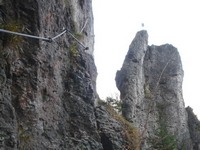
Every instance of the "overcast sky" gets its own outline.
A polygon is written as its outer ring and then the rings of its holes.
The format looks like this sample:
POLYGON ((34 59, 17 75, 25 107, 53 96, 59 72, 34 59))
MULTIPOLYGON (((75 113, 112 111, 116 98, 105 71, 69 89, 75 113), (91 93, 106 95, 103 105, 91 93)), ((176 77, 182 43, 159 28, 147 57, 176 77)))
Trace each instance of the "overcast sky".
POLYGON ((119 93, 115 85, 115 77, 116 71, 120 69, 123 62, 129 46, 137 31, 141 30, 141 23, 144 23, 145 28, 148 32, 149 36, 149 44, 159 45, 169 43, 178 48, 180 54, 182 59, 183 67, 184 71, 183 94, 186 106, 191 106, 200 119, 200 67, 200 37, 199 39, 200 31, 200 15, 199 0, 93 0, 93 4, 95 35, 95 53, 94 51, 95 60, 98 72, 97 85, 98 94, 103 98, 110 96, 115 96, 115 93, 119 93))

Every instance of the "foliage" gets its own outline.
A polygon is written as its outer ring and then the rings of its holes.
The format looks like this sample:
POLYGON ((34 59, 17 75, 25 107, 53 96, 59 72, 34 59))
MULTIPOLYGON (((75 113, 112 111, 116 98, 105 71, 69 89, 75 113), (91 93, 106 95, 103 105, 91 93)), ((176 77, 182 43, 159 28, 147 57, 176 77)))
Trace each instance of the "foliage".
POLYGON ((24 142, 22 143, 26 143, 30 142, 31 138, 30 132, 26 131, 20 126, 18 129, 19 131, 19 138, 21 143, 24 142))
POLYGON ((79 61, 80 56, 81 56, 78 50, 78 48, 76 44, 74 42, 73 45, 72 43, 68 49, 67 48, 68 54, 68 60, 67 58, 68 68, 69 70, 74 69, 72 70, 77 69, 81 69, 81 67, 79 61))
POLYGON ((122 111, 122 101, 117 98, 116 99, 111 97, 107 97, 106 100, 106 102, 110 105, 119 113, 123 112, 122 111))
MULTIPOLYGON (((7 46, 16 48, 17 46, 23 42, 23 38, 20 36, 9 34, 4 34, 4 36, 3 36, 7 46)), ((23 25, 17 22, 13 21, 14 22, 10 22, 6 24, 0 24, 0 28, 3 29, 15 32, 22 32, 23 29, 23 25)))
POLYGON ((68 0, 64 0, 65 5, 68 5, 69 1, 68 3, 68 0))
POLYGON ((74 34, 77 39, 80 40, 83 38, 83 34, 81 33, 76 33, 74 34))
POLYGON ((197 128, 197 129, 200 133, 200 124, 197 128))
POLYGON ((159 111, 160 117, 159 115, 159 119, 158 121, 159 127, 155 132, 155 138, 151 139, 153 140, 151 141, 154 149, 163 150, 177 150, 177 144, 175 135, 172 135, 172 134, 168 132, 167 128, 166 115, 164 110, 167 106, 167 104, 163 105, 158 105, 157 107, 159 111))
POLYGON ((177 148, 176 143, 176 139, 174 135, 168 133, 167 129, 164 127, 160 127, 157 131, 155 135, 156 135, 156 139, 155 137, 153 141, 152 140, 153 146, 154 149, 171 150, 176 150, 177 148))
POLYGON ((69 48, 69 53, 71 57, 76 57, 80 56, 79 51, 78 53, 77 45, 76 44, 72 44, 69 48))

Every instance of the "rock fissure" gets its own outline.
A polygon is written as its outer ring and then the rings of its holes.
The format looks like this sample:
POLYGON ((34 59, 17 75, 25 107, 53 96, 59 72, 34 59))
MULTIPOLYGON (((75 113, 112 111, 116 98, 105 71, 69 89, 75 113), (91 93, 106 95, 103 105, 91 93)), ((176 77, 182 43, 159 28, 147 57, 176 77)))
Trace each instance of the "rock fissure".
POLYGON ((106 136, 103 132, 101 135, 100 133, 101 138, 101 142, 103 146, 103 149, 106 150, 114 150, 112 146, 113 145, 109 138, 107 136, 107 134, 106 136))

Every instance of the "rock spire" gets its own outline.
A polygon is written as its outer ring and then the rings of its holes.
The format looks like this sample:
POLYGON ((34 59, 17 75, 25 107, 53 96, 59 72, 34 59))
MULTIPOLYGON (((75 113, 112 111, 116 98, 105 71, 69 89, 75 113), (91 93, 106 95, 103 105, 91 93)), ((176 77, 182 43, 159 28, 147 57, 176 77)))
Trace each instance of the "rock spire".
POLYGON ((171 136, 174 136, 177 142, 177 148, 181 150, 184 146, 187 149, 191 149, 190 135, 188 130, 187 115, 185 108, 184 101, 182 95, 182 91, 183 71, 180 56, 176 48, 172 45, 166 44, 159 46, 152 45, 148 47, 148 36, 147 31, 143 30, 137 33, 134 39, 130 45, 129 50, 127 54, 122 67, 120 71, 117 71, 116 78, 116 84, 121 94, 122 106, 122 113, 125 118, 139 128, 141 133, 141 137, 149 140, 146 140, 146 149, 148 149, 148 144, 152 146, 150 141, 155 140, 158 131, 162 130, 171 136))

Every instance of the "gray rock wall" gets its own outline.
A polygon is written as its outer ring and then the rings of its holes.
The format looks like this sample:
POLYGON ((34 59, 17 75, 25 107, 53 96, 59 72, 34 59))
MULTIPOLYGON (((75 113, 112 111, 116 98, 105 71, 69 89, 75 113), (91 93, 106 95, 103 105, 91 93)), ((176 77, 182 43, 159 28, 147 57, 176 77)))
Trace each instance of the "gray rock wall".
MULTIPOLYGON (((45 37, 58 35, 65 27, 89 49, 85 51, 69 34, 65 34, 52 43, 39 40, 10 35, 4 33, 0 33, 0 150, 43 150, 56 149, 79 150, 111 150, 132 149, 139 150, 142 143, 142 149, 157 149, 152 146, 152 137, 157 140, 156 130, 161 127, 167 130, 170 134, 175 135, 178 142, 179 149, 185 148, 190 150, 190 142, 187 125, 187 119, 181 90, 183 73, 180 58, 176 49, 172 45, 154 46, 148 47, 148 36, 146 31, 138 32, 130 47, 122 68, 117 74, 116 80, 117 86, 121 92, 121 97, 123 101, 122 111, 123 115, 128 121, 119 115, 109 106, 97 103, 96 82, 97 71, 94 63, 93 52, 94 37, 93 29, 92 0, 53 0, 49 1, 45 0, 0 0, 0 28, 12 31, 19 32, 45 37), (139 136, 137 128, 141 131, 139 136)), ((192 140, 196 147, 196 142, 193 138, 192 140)), ((193 130, 190 130, 190 134, 193 135, 193 130)), ((189 120, 191 118, 188 111, 189 120)))
POLYGON ((46 37, 52 37, 63 31, 63 27, 68 29, 81 43, 90 48, 85 51, 69 34, 65 34, 51 43, 43 41, 0 33, 0 115, 0 149, 4 150, 47 150, 51 149, 68 150, 118 150, 136 146, 133 139, 137 138, 136 130, 121 121, 118 120, 112 115, 102 106, 95 107, 95 102, 98 97, 96 91, 96 79, 97 73, 93 56, 93 46, 94 42, 92 6, 91 0, 60 0, 62 1, 53 0, 49 1, 45 0, 34 0, 30 1, 14 0, 2 0, 0 3, 0 28, 12 31, 19 32, 46 37))
POLYGON ((104 150, 140 150, 139 137, 138 131, 137 128, 136 128, 115 111, 112 106, 109 105, 102 101, 99 101, 98 105, 96 108, 96 114, 97 124, 100 136, 101 136, 101 140, 103 147, 104 150))
POLYGON ((33 149, 37 150, 52 149, 59 149, 76 150, 80 149, 97 150, 103 149, 97 127, 94 110, 94 104, 96 97, 96 69, 93 57, 93 21, 91 0, 76 0, 78 1, 64 0, 59 1, 55 0, 48 1, 46 0, 34 0, 30 1, 16 0, 3 0, 0 4, 0 26, 5 29, 35 35, 46 37, 52 37, 56 35, 66 28, 80 40, 85 45, 90 48, 86 53, 81 46, 67 33, 52 43, 0 33, 0 61, 1 70, 0 101, 0 149, 33 149))
POLYGON ((171 45, 167 44, 159 46, 148 46, 148 35, 146 31, 139 31, 130 46, 122 67, 120 71, 117 72, 116 77, 116 84, 121 94, 122 103, 122 113, 124 117, 135 125, 140 129, 141 135, 141 140, 144 139, 144 150, 153 147, 151 140, 157 138, 156 132, 161 129, 166 130, 167 133, 176 137, 178 149, 191 149, 190 136, 188 129, 187 120, 187 116, 182 95, 182 87, 183 73, 181 61, 179 54, 176 48, 171 45))
POLYGON ((200 122, 197 117, 193 112, 193 109, 191 107, 187 107, 186 109, 188 116, 188 122, 189 130, 191 137, 192 142, 193 150, 200 150, 200 122))

